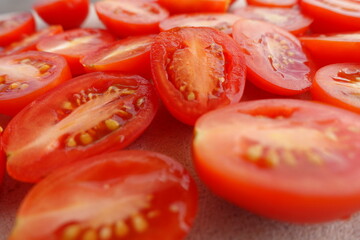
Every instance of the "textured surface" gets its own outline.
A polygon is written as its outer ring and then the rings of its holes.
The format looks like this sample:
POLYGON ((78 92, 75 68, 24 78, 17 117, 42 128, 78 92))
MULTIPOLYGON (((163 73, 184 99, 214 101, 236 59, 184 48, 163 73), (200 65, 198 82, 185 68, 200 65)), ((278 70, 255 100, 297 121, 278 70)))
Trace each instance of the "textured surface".
MULTIPOLYGON (((187 240, 360 240, 360 214, 355 215, 352 219, 325 224, 304 226, 305 225, 294 225, 270 220, 259 217, 237 207, 215 196, 204 187, 197 177, 192 166, 190 145, 192 137, 192 128, 182 124, 171 117, 165 109, 161 108, 153 123, 143 136, 129 147, 133 149, 145 149, 160 152, 168 155, 183 163, 195 178, 198 184, 199 190, 199 212, 192 231, 187 240)), ((0 240, 6 240, 14 221, 16 210, 25 194, 30 189, 31 185, 17 182, 6 176, 4 183, 0 187, 0 240)), ((20 9, 20 5, 16 4, 21 2, 22 10, 26 4, 26 0, 0 0, 0 11, 5 12, 5 7, 9 7, 10 2, 20 9)), ((85 24, 88 26, 94 26, 94 22, 97 22, 94 16, 85 24)), ((248 91, 253 96, 259 93, 248 87, 248 91)), ((8 10, 17 10, 14 8, 8 10)))

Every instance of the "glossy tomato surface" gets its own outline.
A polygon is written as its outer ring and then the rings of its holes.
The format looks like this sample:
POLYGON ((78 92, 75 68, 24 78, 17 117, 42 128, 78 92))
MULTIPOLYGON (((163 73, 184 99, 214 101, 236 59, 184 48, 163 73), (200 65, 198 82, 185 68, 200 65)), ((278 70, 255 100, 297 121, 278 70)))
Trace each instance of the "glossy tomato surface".
POLYGON ((50 25, 61 25, 65 29, 77 28, 82 24, 88 15, 89 9, 89 0, 36 0, 33 7, 36 12, 44 21, 50 25))
POLYGON ((202 12, 226 12, 229 7, 230 1, 231 0, 180 0, 182 1, 176 0, 158 0, 157 2, 161 5, 168 9, 171 13, 181 13, 202 12))
POLYGON ((96 29, 86 28, 82 29, 78 28, 78 29, 69 30, 59 34, 44 39, 38 43, 36 47, 40 51, 50 52, 59 54, 65 57, 68 62, 71 69, 73 75, 78 75, 82 74, 86 71, 80 62, 81 58, 98 49, 99 48, 104 46, 111 42, 115 41, 115 37, 107 31, 100 29, 96 29))
POLYGON ((116 0, 108 0, 106 1, 100 1, 95 4, 95 8, 99 18, 104 24, 110 32, 120 37, 132 35, 137 35, 154 34, 159 32, 159 22, 169 17, 169 12, 165 9, 156 3, 143 1, 124 0, 120 1, 116 0))
POLYGON ((212 27, 217 29, 225 33, 230 34, 232 33, 232 26, 236 21, 240 19, 240 17, 233 14, 227 13, 194 13, 190 14, 180 14, 174 15, 166 19, 160 23, 160 27, 161 31, 166 31, 176 27, 212 27))
POLYGON ((151 48, 151 66, 155 85, 164 103, 170 112, 178 119, 187 124, 193 125, 198 117, 210 110, 237 102, 240 100, 243 93, 245 82, 245 64, 244 57, 238 45, 226 34, 211 28, 183 27, 185 28, 176 28, 159 34, 151 48))
POLYGON ((143 36, 136 36, 130 37, 116 41, 107 45, 88 55, 81 59, 81 62, 85 67, 87 71, 118 71, 134 73, 141 74, 150 75, 150 49, 156 35, 147 35, 143 36))
POLYGON ((56 169, 69 163, 107 151, 123 148, 132 142, 145 130, 152 120, 157 110, 157 98, 152 86, 148 80, 136 75, 123 75, 119 73, 104 73, 98 72, 80 76, 69 81, 39 98, 14 117, 4 132, 3 139, 4 148, 7 156, 7 170, 12 177, 19 180, 29 182, 36 182, 56 169))
POLYGON ((9 239, 14 240, 46 240, 91 239, 136 239, 140 240, 157 239, 179 240, 184 238, 189 231, 196 213, 197 203, 197 196, 196 185, 188 173, 177 161, 164 155, 152 152, 138 151, 121 151, 96 156, 73 164, 56 172, 34 187, 24 200, 19 211, 16 224, 9 239), (44 224, 48 227, 37 231, 33 231, 44 224))
POLYGON ((295 35, 301 35, 307 31, 309 27, 312 22, 312 19, 302 14, 299 9, 289 8, 278 8, 264 7, 246 6, 248 7, 243 7, 233 10, 233 13, 243 18, 263 21, 271 23, 280 27, 290 32, 295 35))
POLYGON ((343 63, 328 65, 320 69, 316 72, 313 85, 311 91, 314 99, 321 101, 359 113, 360 113, 360 104, 359 100, 360 90, 359 84, 360 78, 360 62, 358 63, 343 63))
POLYGON ((309 61, 302 48, 300 41, 293 35, 283 29, 271 24, 255 20, 243 19, 236 22, 233 28, 233 37, 240 45, 242 50, 245 54, 248 72, 248 79, 257 86, 269 92, 281 95, 295 95, 307 91, 311 85, 311 77, 312 71, 309 61))
POLYGON ((356 31, 360 30, 360 2, 357 0, 301 0, 300 3, 301 8, 304 13, 314 18, 314 24, 312 30, 316 32, 335 32, 356 31))
POLYGON ((268 99, 263 100, 244 102, 210 112, 199 119, 195 127, 195 136, 193 144, 193 150, 195 164, 200 177, 214 192, 244 208, 256 213, 267 217, 285 221, 305 223, 328 221, 348 217, 355 212, 360 210, 360 183, 356 181, 360 173, 360 167, 358 159, 360 152, 360 115, 351 112, 315 102, 286 99, 268 99))
POLYGON ((249 5, 253 5, 267 7, 275 7, 290 8, 295 6, 298 2, 298 0, 246 0, 249 5))
POLYGON ((29 51, 22 53, 9 55, 0 58, 0 113, 10 115, 14 115, 38 97, 71 78, 71 73, 68 65, 65 59, 57 54, 34 51, 29 51))
POLYGON ((315 61, 320 65, 325 65, 333 63, 350 62, 360 62, 360 31, 355 32, 351 32, 331 34, 321 34, 304 36, 300 38, 300 40, 303 46, 312 56, 315 61))
POLYGON ((27 35, 32 34, 35 30, 35 21, 32 14, 29 12, 18 12, 20 13, 6 14, 0 15, 0 48, 8 45, 23 38, 27 35))

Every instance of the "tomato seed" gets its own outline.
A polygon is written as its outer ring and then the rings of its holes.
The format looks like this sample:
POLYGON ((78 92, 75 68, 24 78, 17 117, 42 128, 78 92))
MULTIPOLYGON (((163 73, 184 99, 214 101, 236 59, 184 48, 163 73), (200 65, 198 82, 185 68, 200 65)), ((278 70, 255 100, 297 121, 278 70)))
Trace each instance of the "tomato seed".
POLYGON ((106 226, 104 227, 102 227, 99 232, 99 238, 102 240, 107 240, 111 239, 112 235, 112 231, 110 227, 106 226))
POLYGON ((115 224, 115 235, 118 237, 122 237, 126 236, 129 232, 129 228, 124 221, 117 221, 115 224))
POLYGON ((120 124, 115 120, 111 119, 109 119, 105 121, 105 124, 108 129, 112 131, 113 131, 119 128, 120 124))
POLYGON ((82 240, 97 240, 97 234, 95 230, 91 229, 90 229, 86 231, 82 238, 82 240))
POLYGON ((80 225, 74 224, 65 228, 62 235, 62 240, 75 240, 79 235, 81 231, 80 225))
POLYGON ((148 228, 148 223, 145 218, 141 215, 139 214, 137 214, 133 216, 132 215, 131 220, 132 224, 136 232, 141 233, 147 230, 148 228))
POLYGON ((82 133, 81 135, 80 133, 80 141, 83 143, 81 144, 87 145, 93 142, 93 138, 90 134, 86 133, 82 133))

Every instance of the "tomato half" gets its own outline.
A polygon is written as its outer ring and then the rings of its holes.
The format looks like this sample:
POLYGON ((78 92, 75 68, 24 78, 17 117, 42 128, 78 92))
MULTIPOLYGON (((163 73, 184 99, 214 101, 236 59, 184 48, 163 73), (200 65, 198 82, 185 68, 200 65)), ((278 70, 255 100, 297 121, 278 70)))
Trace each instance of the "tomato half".
POLYGON ((56 54, 34 51, 30 51, 11 55, 0 58, 0 113, 10 115, 14 115, 38 97, 65 81, 71 78, 71 73, 66 60, 62 57, 56 54))
POLYGON ((25 51, 36 50, 36 45, 43 39, 50 36, 63 32, 63 28, 59 25, 55 25, 41 30, 20 40, 21 41, 14 42, 4 49, 2 53, 1 51, 0 54, 8 55, 11 54, 23 52, 25 51))
POLYGON ((360 62, 360 32, 353 32, 349 33, 326 34, 305 36, 299 38, 304 48, 308 50, 308 51, 317 62, 320 65, 326 65, 331 63, 352 62, 360 62))
POLYGON ((245 82, 245 66, 244 57, 237 43, 226 34, 211 28, 183 27, 185 28, 176 28, 159 34, 151 48, 151 65, 154 82, 159 94, 168 110, 178 119, 186 124, 193 125, 198 117, 206 112, 219 107, 238 102, 240 100, 243 93, 245 82))
POLYGON ((79 62, 81 58, 102 47, 111 42, 115 41, 115 37, 107 31, 99 29, 89 29, 77 29, 69 30, 59 34, 44 39, 37 44, 37 49, 41 51, 50 52, 56 53, 61 55, 66 58, 72 71, 73 75, 77 75, 81 74, 85 72, 83 65, 79 62))
POLYGON ((61 25, 65 29, 77 28, 82 24, 88 15, 89 9, 89 0, 36 0, 33 7, 36 12, 44 21, 50 25, 61 25))
POLYGON ((360 116, 349 111, 318 103, 308 101, 285 99, 269 99, 264 100, 244 102, 211 112, 200 118, 196 124, 193 146, 194 160, 199 176, 214 192, 244 208, 261 215, 279 220, 304 223, 328 221, 347 217, 360 209, 360 184, 357 180, 360 173, 360 167, 358 159, 360 152, 360 116))
POLYGON ((314 99, 321 101, 340 107, 359 113, 360 113, 360 103, 359 99, 360 93, 360 89, 359 85, 360 79, 360 63, 342 63, 329 65, 319 69, 316 73, 311 91, 314 99))
POLYGON ((6 46, 16 41, 18 41, 27 35, 32 34, 35 30, 35 21, 32 14, 29 12, 21 12, 19 13, 0 15, 0 47, 6 46))
POLYGON ((102 1, 95 3, 95 8, 99 18, 102 21, 109 31, 118 36, 122 37, 132 35, 141 35, 157 33, 159 32, 159 22, 165 19, 169 16, 168 11, 156 3, 140 1, 126 0, 118 1, 120 0, 108 0, 106 1, 102 1))
POLYGON ((104 47, 84 57, 81 62, 85 67, 87 71, 119 71, 135 73, 140 74, 150 75, 150 51, 151 45, 154 41, 155 35, 148 35, 144 36, 137 36, 131 37, 124 39, 111 43, 104 47), (138 68, 142 65, 141 69, 138 68))
POLYGON ((228 34, 232 34, 232 27, 235 22, 241 18, 233 14, 225 13, 194 13, 192 14, 182 14, 174 15, 166 19, 160 23, 160 27, 161 31, 165 31, 177 27, 212 27, 221 31, 228 34))
POLYGON ((298 0, 247 0, 247 2, 249 5, 253 5, 267 7, 275 7, 290 8, 296 6, 298 2, 298 0))
POLYGON ((290 32, 295 35, 301 35, 308 30, 309 27, 312 22, 312 19, 302 14, 299 9, 285 8, 273 8, 261 7, 247 6, 249 7, 244 7, 233 10, 233 13, 239 16, 244 18, 263 21, 271 23, 276 25, 290 32))
POLYGON ((119 73, 104 73, 98 72, 83 75, 65 83, 36 100, 13 118, 4 132, 3 139, 4 149, 7 156, 7 168, 9 175, 16 179, 27 182, 36 182, 56 169, 69 163, 107 151, 123 148, 132 142, 145 130, 152 120, 157 110, 157 98, 150 81, 135 75, 123 75, 119 73))
POLYGON ((357 0, 301 0, 300 3, 302 11, 306 14, 314 18, 314 24, 311 29, 316 32, 334 32, 355 31, 360 30, 360 2, 357 0))
POLYGON ((254 20, 243 19, 236 22, 233 29, 233 37, 240 45, 245 54, 248 71, 248 79, 254 83, 258 87, 275 94, 284 95, 294 95, 308 90, 311 85, 311 71, 308 58, 303 52, 301 44, 297 38, 283 29, 271 24, 254 20))
POLYGON ((226 12, 228 9, 231 1, 229 0, 180 0, 182 1, 176 0, 157 0, 158 3, 166 8, 172 13, 181 13, 202 12, 226 12))
POLYGON ((190 229, 197 210, 197 195, 196 186, 191 177, 181 165, 173 159, 157 153, 141 151, 121 151, 100 155, 75 163, 56 172, 35 186, 25 198, 18 213, 16 223, 10 236, 9 240, 40 240, 105 239, 109 240, 124 239, 135 239, 139 240, 158 239, 180 240, 184 238, 190 229), (46 224, 46 228, 40 227, 46 224))

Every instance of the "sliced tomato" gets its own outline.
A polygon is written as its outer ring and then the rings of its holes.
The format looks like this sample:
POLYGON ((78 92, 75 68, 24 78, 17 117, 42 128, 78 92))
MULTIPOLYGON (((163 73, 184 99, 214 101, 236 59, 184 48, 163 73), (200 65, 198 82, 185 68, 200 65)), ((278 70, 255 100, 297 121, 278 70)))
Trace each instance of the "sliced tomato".
POLYGON ((151 45, 154 41, 155 35, 148 35, 146 36, 139 36, 131 37, 124 39, 111 43, 104 47, 84 57, 81 62, 85 67, 87 71, 120 71, 141 74, 150 75, 150 51, 151 45), (142 65, 141 69, 138 68, 142 65))
POLYGON ((299 9, 289 8, 277 8, 263 7, 247 6, 249 7, 244 7, 233 10, 233 13, 239 16, 244 18, 263 21, 271 23, 276 25, 290 32, 295 35, 301 35, 307 31, 309 27, 312 22, 312 19, 302 14, 299 9))
POLYGON ((227 34, 232 34, 232 27, 235 22, 241 18, 233 14, 225 13, 194 13, 192 14, 182 14, 174 15, 165 20, 160 23, 160 27, 161 31, 165 31, 177 27, 212 27, 221 31, 227 34))
POLYGON ((65 81, 71 78, 71 73, 66 60, 62 57, 56 54, 34 51, 30 51, 11 55, 0 58, 0 113, 10 115, 14 115, 38 97, 65 81))
POLYGON ((8 45, 23 38, 27 35, 31 34, 35 31, 36 25, 33 16, 30 12, 21 12, 17 13, 11 14, 6 14, 0 15, 0 48, 8 45))
POLYGON ((102 1, 95 3, 95 8, 100 20, 102 21, 109 31, 118 36, 122 37, 132 35, 141 35, 157 33, 159 32, 159 22, 165 19, 169 16, 168 11, 156 3, 142 1, 124 0, 120 1, 116 0, 108 0, 106 1, 102 1))
POLYGON ((23 52, 25 51, 36 50, 36 45, 43 39, 50 36, 63 32, 63 28, 59 25, 55 25, 41 30, 20 40, 21 41, 14 42, 3 50, 2 54, 6 55, 23 52))
POLYGON ((50 25, 61 25, 65 29, 77 28, 82 24, 88 15, 89 9, 89 0, 36 0, 33 7, 36 12, 44 21, 50 25))
POLYGON ((184 238, 190 229, 196 213, 197 205, 197 194, 196 185, 189 174, 178 162, 171 158, 154 152, 136 151, 121 151, 96 156, 76 163, 61 169, 45 179, 33 188, 23 201, 17 216, 17 220, 9 239, 14 240, 97 239, 136 239, 140 240, 155 239, 166 239, 179 240, 184 238), (41 228, 45 223, 47 228, 41 228))
MULTIPOLYGON (((5 175, 5 169, 6 163, 5 161, 6 157, 5 159, 5 154, 4 154, 1 142, 0 140, 0 184, 2 183, 4 175, 5 175)), ((3 128, 1 124, 0 125, 0 138, 1 140, 1 136, 4 129, 3 128)))
POLYGON ((170 112, 178 119, 187 124, 193 125, 198 117, 210 110, 230 104, 238 102, 240 100, 243 93, 245 82, 245 66, 244 57, 238 45, 226 34, 212 28, 188 27, 176 28, 159 34, 151 49, 151 65, 154 82, 163 101, 170 112))
POLYGON ((316 73, 311 91, 314 99, 340 107, 359 113, 360 113, 360 103, 359 99, 360 93, 360 89, 359 85, 360 79, 360 63, 341 63, 339 64, 335 64, 329 65, 319 69, 316 73))
POLYGON ((320 65, 326 65, 331 63, 352 62, 360 62, 360 30, 359 32, 327 34, 304 36, 300 38, 301 43, 318 63, 320 65))
POLYGON ((231 1, 229 0, 180 0, 182 1, 176 0, 157 0, 158 3, 166 8, 172 13, 181 13, 202 12, 226 12, 228 9, 231 1))
POLYGON ((261 215, 279 220, 304 223, 328 221, 348 217, 355 212, 360 210, 360 183, 356 180, 360 173, 360 165, 358 159, 360 152, 360 116, 349 111, 318 103, 308 101, 285 99, 268 99, 264 100, 244 102, 213 111, 200 118, 196 124, 193 146, 194 160, 199 176, 215 193, 231 201, 244 208, 261 215))
POLYGON ((322 33, 323 32, 335 32, 356 31, 360 30, 360 2, 357 0, 301 0, 300 3, 302 11, 306 14, 314 18, 314 23, 312 27, 313 31, 322 33))
POLYGON ((83 75, 68 82, 39 98, 13 118, 4 132, 3 139, 4 149, 7 156, 7 170, 12 177, 21 181, 36 182, 56 169, 72 162, 107 151, 123 148, 132 142, 145 130, 152 120, 157 110, 157 98, 152 86, 148 80, 135 75, 124 75, 117 73, 104 73, 98 72, 83 75))
POLYGON ((276 7, 289 8, 293 7, 298 4, 298 0, 246 0, 249 5, 261 6, 266 7, 276 7))
POLYGON ((303 52, 301 44, 297 38, 283 29, 271 24, 254 20, 243 19, 236 22, 233 31, 233 36, 240 45, 245 54, 248 71, 248 79, 254 83, 258 87, 275 94, 284 95, 295 95, 307 91, 311 85, 311 70, 307 56, 303 52))
POLYGON ((99 29, 91 29, 77 29, 69 30, 59 34, 44 39, 37 44, 37 49, 41 51, 56 53, 61 55, 65 57, 68 62, 71 69, 73 75, 79 75, 85 72, 83 65, 79 62, 81 58, 111 42, 115 41, 115 37, 107 31, 99 29))

